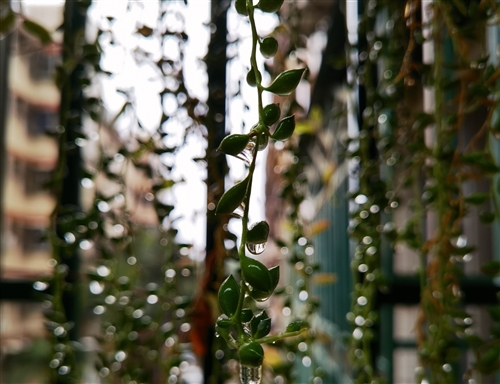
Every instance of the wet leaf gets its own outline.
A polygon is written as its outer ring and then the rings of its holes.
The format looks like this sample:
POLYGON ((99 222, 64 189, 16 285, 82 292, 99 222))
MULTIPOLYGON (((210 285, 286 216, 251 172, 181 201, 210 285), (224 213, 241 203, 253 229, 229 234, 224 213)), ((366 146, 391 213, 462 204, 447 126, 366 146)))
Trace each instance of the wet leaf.
POLYGON ((262 11, 270 13, 274 13, 278 11, 281 7, 284 1, 285 0, 262 0, 257 4, 257 8, 260 8, 262 11))
POLYGON ((492 260, 494 261, 489 261, 482 265, 481 268, 481 272, 487 275, 491 276, 495 276, 500 274, 500 261, 498 260, 492 260))
POLYGON ((479 216, 479 218, 482 223, 489 224, 493 223, 495 221, 496 215, 492 212, 482 212, 479 216))
POLYGON ((272 125, 278 121, 281 113, 280 109, 279 104, 268 104, 263 110, 263 116, 262 116, 264 124, 267 126, 271 126, 272 125))
POLYGON ((8 12, 5 16, 0 19, 0 35, 6 34, 7 33, 11 31, 14 26, 16 17, 14 13, 12 12, 8 12))
POLYGON ((244 199, 246 192, 248 184, 249 179, 247 177, 246 179, 235 185, 225 192, 219 201, 216 210, 216 214, 231 214, 237 208, 238 208, 244 199))
POLYGON ((268 88, 263 88, 268 91, 277 95, 284 96, 288 95, 293 92, 299 83, 304 72, 306 68, 290 70, 280 73, 268 88))
POLYGON ((463 199, 467 203, 475 205, 480 205, 484 203, 490 198, 490 194, 488 193, 480 192, 476 192, 463 199))
POLYGON ((23 23, 23 27, 24 27, 26 31, 35 36, 44 44, 47 44, 53 41, 50 34, 44 27, 39 24, 29 20, 24 20, 23 23))
POLYGON ((249 308, 243 308, 241 312, 241 321, 245 323, 251 321, 251 320, 253 317, 253 313, 251 309, 249 308))
POLYGON ((255 342, 250 342, 243 345, 239 348, 238 353, 241 365, 252 367, 260 367, 262 364, 264 356, 264 352, 262 346, 255 342))
POLYGON ((253 337, 258 338, 264 337, 270 333, 271 327, 271 319, 267 316, 266 310, 255 316, 253 318, 251 321, 250 326, 253 337))
POLYGON ((246 5, 246 0, 236 0, 235 2, 235 6, 237 13, 243 16, 248 16, 248 11, 246 5))
POLYGON ((299 331, 304 328, 306 328, 307 324, 305 321, 301 320, 297 320, 288 324, 286 328, 286 332, 294 332, 299 331))
POLYGON ((222 141, 216 150, 229 155, 236 156, 242 152, 246 147, 250 139, 249 135, 243 134, 233 134, 225 137, 222 141))
POLYGON ((269 224, 265 221, 261 221, 254 224, 249 230, 247 234, 247 243, 252 244, 259 244, 267 242, 268 237, 269 233, 269 224))
POLYGON ((230 317, 234 315, 238 304, 239 294, 239 287, 236 281, 232 275, 229 275, 226 279, 222 284, 219 290, 218 294, 218 298, 219 304, 223 313, 230 317))
POLYGON ((273 37, 270 36, 263 39, 260 45, 260 51, 265 58, 270 58, 274 56, 277 52, 278 48, 278 44, 277 40, 273 37))
POLYGON ((256 260, 248 257, 244 255, 240 255, 240 259, 242 272, 245 280, 248 284, 259 291, 268 292, 272 290, 272 280, 271 275, 269 271, 263 264, 256 260))
POLYGON ((279 122, 275 130, 271 136, 274 139, 278 141, 282 141, 286 140, 291 137, 294 131, 295 127, 295 122, 294 115, 286 117, 279 122))
POLYGON ((222 315, 221 317, 220 315, 216 322, 216 325, 221 328, 225 329, 230 327, 233 323, 231 320, 222 315))

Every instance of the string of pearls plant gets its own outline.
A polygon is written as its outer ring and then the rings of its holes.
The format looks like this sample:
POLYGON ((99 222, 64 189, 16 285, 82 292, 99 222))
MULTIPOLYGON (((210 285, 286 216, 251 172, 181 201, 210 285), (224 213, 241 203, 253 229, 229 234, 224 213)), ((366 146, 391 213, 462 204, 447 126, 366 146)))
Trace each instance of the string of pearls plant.
POLYGON ((249 299, 261 302, 268 300, 276 288, 279 278, 279 265, 268 269, 264 264, 246 254, 247 249, 250 254, 257 255, 264 251, 269 232, 269 225, 265 220, 255 223, 249 227, 249 206, 252 184, 258 152, 266 148, 269 138, 283 142, 292 136, 295 126, 294 115, 280 119, 281 112, 279 104, 271 104, 263 106, 262 93, 267 91, 280 96, 287 96, 295 90, 306 68, 283 71, 267 88, 262 83, 262 77, 257 65, 257 46, 264 57, 271 58, 276 54, 278 47, 277 40, 270 36, 262 39, 257 32, 254 14, 256 9, 269 13, 276 13, 280 8, 284 0, 262 0, 255 6, 252 0, 236 0, 235 5, 237 11, 241 16, 248 17, 252 34, 252 47, 250 61, 251 67, 246 77, 247 83, 257 89, 259 119, 248 134, 232 134, 223 139, 218 149, 222 153, 240 158, 249 165, 249 172, 244 180, 236 184, 224 193, 217 205, 216 214, 226 214, 241 217, 242 221, 241 243, 238 251, 241 269, 240 282, 232 275, 228 276, 221 285, 218 294, 219 305, 223 313, 218 319, 216 325, 216 332, 225 339, 228 345, 238 350, 240 365, 240 378, 242 383, 260 383, 264 352, 262 344, 275 342, 282 339, 300 334, 306 329, 304 321, 293 321, 286 328, 285 332, 274 335, 268 335, 271 329, 271 320, 265 310, 255 314, 250 307, 249 299), (276 127, 271 134, 270 129, 275 123, 276 127))

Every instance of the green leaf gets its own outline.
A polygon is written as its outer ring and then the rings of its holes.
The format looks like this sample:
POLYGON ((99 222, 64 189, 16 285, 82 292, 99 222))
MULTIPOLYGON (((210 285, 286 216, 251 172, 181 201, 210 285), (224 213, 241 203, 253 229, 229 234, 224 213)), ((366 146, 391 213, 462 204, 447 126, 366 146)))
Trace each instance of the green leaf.
POLYGON ((263 311, 252 318, 250 325, 251 331, 253 337, 258 338, 264 337, 270 333, 271 327, 271 320, 267 315, 266 311, 263 311))
POLYGON ((282 141, 286 140, 291 137, 295 129, 295 122, 294 115, 291 115, 286 117, 279 122, 275 130, 271 136, 274 140, 282 141))
POLYGON ((240 255, 240 259, 242 272, 245 280, 250 286, 260 291, 266 292, 270 292, 272 289, 272 280, 271 275, 269 271, 263 264, 256 260, 248 257, 244 255, 240 255))
POLYGON ((487 275, 491 276, 495 276, 500 274, 500 261, 498 260, 492 260, 494 261, 489 261, 482 265, 480 269, 481 269, 481 272, 487 275))
POLYGON ((261 9, 262 11, 270 13, 274 13, 278 11, 281 7, 284 1, 285 0, 260 0, 256 7, 261 9))
POLYGON ((251 321, 251 320, 253 317, 253 313, 251 309, 249 308, 243 308, 241 312, 241 321, 245 323, 251 321))
POLYGON ((489 306, 487 309, 490 316, 495 322, 500 322, 500 306, 496 305, 497 306, 489 306))
POLYGON ((229 275, 222 284, 219 290, 218 294, 218 298, 219 304, 223 313, 230 317, 233 316, 237 308, 239 297, 239 287, 236 281, 232 275, 229 275))
POLYGON ((241 365, 252 367, 260 367, 262 364, 264 356, 264 352, 262 346, 255 342, 250 342, 243 345, 239 348, 238 353, 241 365))
POLYGON ((278 44, 277 40, 273 37, 270 36, 263 39, 260 45, 260 51, 262 55, 266 58, 270 58, 274 56, 277 52, 278 48, 278 44))
POLYGON ((47 44, 51 42, 52 42, 52 38, 49 32, 42 26, 41 25, 29 20, 24 20, 23 25, 24 29, 31 34, 37 37, 43 44, 47 44))
POLYGON ((491 212, 482 212, 479 216, 479 218, 481 222, 486 224, 490 224, 494 222, 496 217, 495 213, 491 212))
POLYGON ((12 12, 8 12, 5 16, 0 19, 0 35, 3 35, 11 31, 14 26, 16 17, 14 13, 12 12))
POLYGON ((250 86, 255 87, 257 84, 255 72, 252 67, 252 69, 249 70, 247 74, 246 79, 247 82, 250 86))
POLYGON ((225 329, 229 328, 233 323, 230 319, 226 318, 224 315, 220 315, 216 322, 216 326, 225 329))
POLYGON ((221 142, 217 150, 221 152, 229 155, 236 156, 242 152, 246 147, 250 139, 249 135, 245 134, 231 134, 233 135, 226 136, 221 142))
POLYGON ((480 205, 487 201, 490 197, 490 193, 478 192, 476 192, 463 199, 467 203, 475 205, 480 205))
POLYGON ((286 332, 294 332, 299 331, 307 326, 307 324, 305 321, 301 320, 297 320, 288 324, 286 328, 286 332))
POLYGON ((281 113, 280 109, 279 104, 268 104, 263 110, 262 115, 263 121, 266 126, 270 126, 278 121, 281 113))
POLYGON ((264 89, 270 92, 280 96, 284 96, 288 95, 293 92, 299 83, 304 72, 305 68, 290 70, 280 73, 272 83, 271 85, 264 89))
POLYGON ((244 199, 249 181, 248 177, 241 182, 236 184, 223 194, 217 206, 216 210, 216 214, 232 214, 236 208, 238 208, 244 199))
POLYGON ((272 287, 271 285, 271 290, 273 291, 275 290, 277 285, 278 285, 280 274, 279 272, 280 270, 279 266, 276 266, 271 268, 270 267, 269 272, 271 277, 272 287))
POLYGON ((246 5, 246 0, 236 0, 235 2, 235 6, 237 13, 243 16, 248 16, 248 11, 246 5))
POLYGON ((137 33, 145 37, 150 37, 153 33, 153 29, 147 26, 142 26, 141 28, 137 29, 137 33))
POLYGON ((269 224, 265 221, 261 221, 254 224, 249 230, 247 234, 247 244, 261 244, 267 242, 268 237, 269 233, 269 224))

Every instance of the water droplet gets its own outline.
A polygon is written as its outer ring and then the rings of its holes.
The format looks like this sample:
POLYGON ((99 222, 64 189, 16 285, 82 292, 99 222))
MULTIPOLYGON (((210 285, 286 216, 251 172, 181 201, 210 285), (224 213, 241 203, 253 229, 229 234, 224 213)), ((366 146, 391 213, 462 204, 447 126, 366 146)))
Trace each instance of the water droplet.
POLYGON ((75 138, 75 143, 78 147, 82 147, 86 146, 87 142, 87 140, 82 138, 77 138, 76 140, 75 138))
POLYGON ((126 358, 127 356, 125 352, 120 350, 115 353, 115 360, 119 362, 123 362, 126 358))
POLYGON ((73 233, 69 232, 68 232, 64 234, 64 238, 67 243, 70 244, 74 243, 76 239, 75 235, 73 233))
POLYGON ((232 214, 233 217, 242 218, 244 216, 245 204, 242 202, 239 206, 239 207, 235 209, 232 214))
POLYGON ((54 369, 58 367, 60 363, 61 362, 57 359, 54 359, 50 361, 49 366, 54 369))
POLYGON ((307 239, 304 237, 302 237, 298 239, 298 244, 302 246, 305 246, 307 243, 307 239))
POLYGON ((358 271, 364 273, 368 271, 368 266, 365 264, 360 264, 358 268, 358 271))
POLYGON ((43 291, 47 289, 49 285, 50 284, 40 281, 38 281, 33 284, 33 288, 38 291, 43 291))
POLYGON ((257 367, 250 367, 242 365, 240 367, 240 378, 241 384, 260 384, 261 380, 261 374, 262 368, 261 366, 257 367))
POLYGON ((59 326, 55 328, 53 332, 55 336, 64 336, 66 334, 66 330, 61 326, 59 326))
POLYGON ((99 276, 105 277, 109 275, 110 274, 110 270, 106 266, 102 265, 98 267, 96 271, 99 276))
POLYGON ((107 309, 103 306, 99 305, 95 307, 94 306, 93 312, 94 314, 99 315, 103 314, 106 310, 107 309))
POLYGON ((253 152, 255 147, 255 143, 251 141, 249 141, 249 142, 243 151, 239 153, 236 157, 241 160, 245 162, 248 165, 250 165, 253 159, 253 152))
POLYGON ((466 246, 467 244, 467 237, 465 235, 461 235, 457 238, 456 243, 456 245, 458 248, 462 248, 466 246))
POLYGON ((127 259, 127 263, 130 265, 135 265, 137 261, 138 260, 134 257, 132 256, 127 259))
POLYGON ((354 319, 355 324, 359 326, 363 326, 365 323, 365 319, 361 316, 356 316, 355 321, 354 319))
POLYGON ((180 330, 183 332, 187 332, 191 329, 191 325, 188 323, 184 323, 180 326, 180 330))
POLYGON ((100 201, 97 205, 99 211, 103 212, 104 213, 108 212, 110 209, 110 207, 108 203, 104 201, 100 201))
POLYGON ((94 186, 94 182, 89 178, 84 178, 81 180, 81 184, 83 188, 88 189, 93 188, 94 186))
POLYGON ((310 357, 308 356, 304 356, 302 359, 302 364, 306 367, 310 367, 312 362, 310 357))
POLYGON ((89 289, 91 293, 96 295, 101 294, 104 290, 104 284, 94 280, 89 283, 89 289))
POLYGON ((142 317, 144 313, 141 309, 138 309, 133 312, 132 316, 137 319, 142 317))
POLYGON ((367 202, 368 200, 368 199, 365 195, 361 194, 357 196, 356 196, 355 200, 354 200, 356 204, 361 205, 367 202))
POLYGON ((149 295, 147 298, 147 302, 150 304, 154 304, 158 302, 158 296, 156 295, 149 295))
POLYGON ((265 243, 255 244, 246 244, 246 246, 249 252, 255 255, 261 254, 265 250, 267 242, 263 242, 265 243))
POLYGON ((68 374, 71 370, 72 369, 68 366, 61 366, 58 370, 58 372, 60 375, 64 375, 68 374))
POLYGON ((367 304, 368 302, 367 298, 363 296, 359 296, 361 297, 358 297, 357 301, 358 305, 363 306, 367 304))
POLYGON ((355 329, 352 334, 354 339, 359 340, 363 337, 363 330, 359 327, 355 329))
POLYGON ((365 236, 362 240, 363 243, 367 245, 372 243, 373 241, 372 237, 368 236, 365 236))

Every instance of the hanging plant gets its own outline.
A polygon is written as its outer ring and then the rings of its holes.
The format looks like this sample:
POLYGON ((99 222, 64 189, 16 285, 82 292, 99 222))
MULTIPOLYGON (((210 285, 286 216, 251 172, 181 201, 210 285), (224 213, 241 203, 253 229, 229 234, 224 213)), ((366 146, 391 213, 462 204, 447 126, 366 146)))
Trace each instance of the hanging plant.
MULTIPOLYGON (((484 45, 473 55, 469 41, 483 41, 485 23, 497 13, 497 6, 492 2, 434 2, 430 5, 420 1, 396 2, 370 2, 364 6, 359 25, 358 61, 350 67, 357 72, 353 82, 367 102, 359 112, 359 135, 352 140, 351 160, 359 164, 359 189, 350 197, 358 209, 353 212, 349 231, 356 244, 353 266, 355 296, 349 318, 353 325, 352 350, 351 354, 357 382, 370 382, 382 376, 375 368, 372 354, 373 326, 378 319, 375 304, 377 292, 386 290, 386 282, 381 272, 381 256, 403 244, 415 251, 419 258, 420 294, 420 313, 416 326, 419 363, 416 372, 416 382, 454 383, 460 380, 454 364, 461 356, 458 339, 467 340, 477 360, 468 375, 489 374, 498 366, 495 346, 486 358, 481 346, 486 345, 471 329, 472 318, 463 308, 461 282, 463 274, 461 263, 466 262, 481 244, 468 245, 464 223, 480 205, 482 211, 478 218, 483 223, 493 223, 498 215, 498 203, 492 192, 493 181, 485 191, 477 184, 473 193, 465 192, 472 184, 498 178, 499 166, 492 149, 495 144, 493 117, 498 106, 494 96, 498 63, 488 56, 484 45), (403 208, 408 212, 405 224, 395 218, 403 208), (425 108, 416 92, 420 85, 427 91, 424 96, 425 108), (429 48, 420 62, 419 53, 424 43, 429 48), (384 20, 384 28, 377 28, 379 20, 384 20), (427 18, 420 23, 420 14, 427 18)), ((499 340, 493 327, 491 337, 499 340)))
POLYGON ((256 52, 258 44, 269 57, 274 49, 268 49, 269 39, 262 48, 262 40, 257 33, 254 15, 256 9, 266 12, 275 12, 280 8, 282 1, 254 5, 252 1, 237 1, 235 5, 238 13, 249 18, 252 34, 252 50, 250 60, 251 68, 247 76, 248 84, 257 88, 257 93, 259 120, 247 135, 231 135, 225 138, 218 149, 224 153, 238 157, 244 150, 251 153, 249 168, 247 177, 226 191, 219 201, 216 210, 216 214, 235 214, 236 209, 241 209, 242 230, 238 255, 240 262, 241 272, 239 282, 231 275, 223 282, 219 290, 218 298, 223 314, 217 321, 216 328, 219 335, 223 337, 230 346, 237 349, 240 362, 240 378, 242 383, 258 383, 261 379, 261 369, 264 357, 262 344, 275 342, 285 338, 301 334, 305 328, 305 323, 295 323, 279 334, 269 336, 271 321, 265 310, 259 313, 254 313, 248 300, 267 301, 275 290, 279 279, 279 266, 268 268, 254 257, 247 256, 247 251, 253 256, 260 254, 264 249, 268 240, 269 226, 265 221, 256 223, 249 227, 250 197, 258 152, 266 148, 269 139, 286 140, 292 135, 294 127, 293 115, 278 122, 276 130, 271 134, 269 127, 279 119, 279 107, 275 104, 263 106, 262 95, 264 90, 280 95, 290 94, 296 87, 305 69, 286 71, 282 73, 266 88, 262 83, 262 77, 256 61, 256 52))

